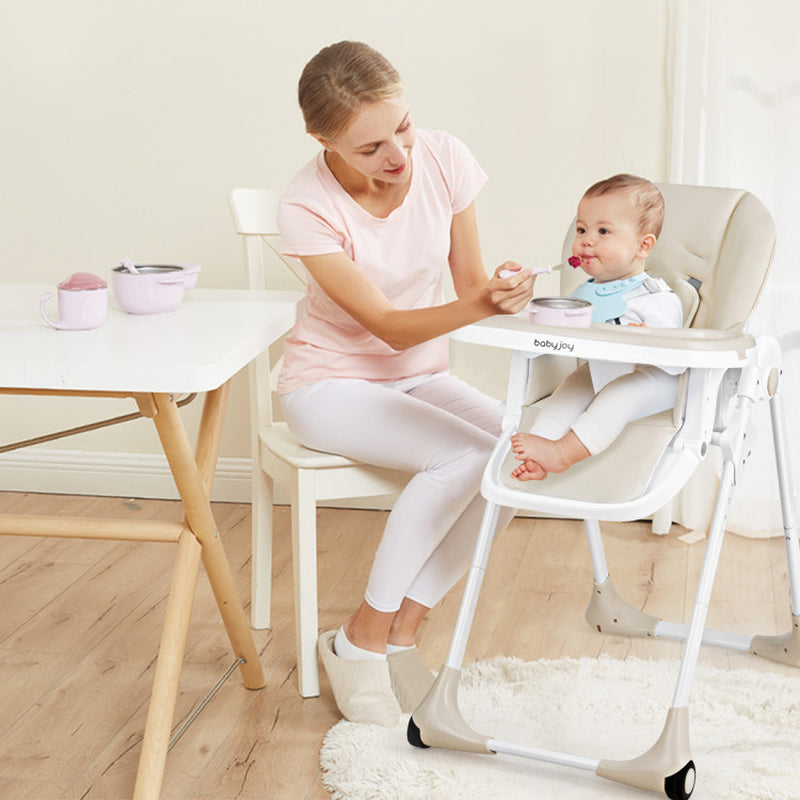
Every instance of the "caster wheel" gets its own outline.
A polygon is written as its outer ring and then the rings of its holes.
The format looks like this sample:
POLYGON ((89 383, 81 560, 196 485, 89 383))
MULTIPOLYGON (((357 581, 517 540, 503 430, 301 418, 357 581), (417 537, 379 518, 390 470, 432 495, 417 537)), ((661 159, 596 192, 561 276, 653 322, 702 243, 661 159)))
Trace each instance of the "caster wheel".
POLYGON ((681 770, 665 779, 665 794, 672 800, 688 800, 690 797, 695 787, 696 777, 696 770, 693 761, 689 761, 681 770))
POLYGON ((420 736, 420 730, 414 722, 413 717, 410 717, 407 728, 407 741, 413 746, 424 749, 428 749, 428 745, 424 744, 420 736))

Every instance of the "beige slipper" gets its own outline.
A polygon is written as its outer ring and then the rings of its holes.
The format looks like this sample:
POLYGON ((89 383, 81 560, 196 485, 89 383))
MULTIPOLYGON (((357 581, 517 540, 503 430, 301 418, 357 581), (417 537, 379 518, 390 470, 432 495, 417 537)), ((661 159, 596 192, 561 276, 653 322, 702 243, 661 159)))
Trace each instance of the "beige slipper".
POLYGON ((334 649, 334 641, 337 631, 333 630, 321 634, 318 640, 318 649, 321 662, 328 676, 337 706, 344 717, 351 722, 371 723, 391 728, 398 723, 401 711, 392 689, 388 665, 385 660, 368 659, 364 660, 351 660, 343 659, 336 655, 334 649))
POLYGON ((391 654, 387 657, 392 688, 403 712, 408 713, 414 712, 426 695, 434 682, 434 675, 425 664, 418 649, 414 647, 391 654))

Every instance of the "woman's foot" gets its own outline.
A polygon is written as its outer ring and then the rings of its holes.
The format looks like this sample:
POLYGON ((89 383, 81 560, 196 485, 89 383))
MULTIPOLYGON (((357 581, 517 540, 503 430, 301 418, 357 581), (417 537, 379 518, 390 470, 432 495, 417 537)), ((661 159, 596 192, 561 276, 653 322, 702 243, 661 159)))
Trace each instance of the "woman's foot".
POLYGON ((338 655, 334 646, 338 631, 329 631, 319 636, 318 647, 321 662, 328 676, 337 706, 344 717, 351 722, 370 723, 392 728, 398 723, 401 710, 393 692, 388 663, 385 656, 358 658, 346 658, 338 655))
POLYGON ((434 675, 428 668, 416 646, 404 647, 393 647, 389 645, 387 658, 393 693, 398 701, 403 712, 408 713, 415 711, 430 689, 434 681, 434 675))

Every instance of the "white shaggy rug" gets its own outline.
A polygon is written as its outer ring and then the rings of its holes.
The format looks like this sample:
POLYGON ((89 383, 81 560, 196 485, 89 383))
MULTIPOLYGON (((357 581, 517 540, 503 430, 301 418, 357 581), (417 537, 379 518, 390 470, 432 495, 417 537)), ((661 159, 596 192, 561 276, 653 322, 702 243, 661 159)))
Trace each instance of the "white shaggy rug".
MULTIPOLYGON (((678 661, 617 660, 603 657, 530 662, 506 657, 470 664, 463 669, 459 687, 459 703, 463 716, 474 729, 495 739, 594 758, 626 759, 639 755, 651 746, 661 733, 677 675, 678 661)), ((604 780, 588 771, 505 755, 479 755, 413 747, 406 742, 407 715, 395 729, 340 721, 326 734, 320 756, 324 784, 335 800, 517 800, 628 800, 664 796, 604 780)), ((700 663, 696 672, 690 703, 690 741, 698 778, 692 800, 800 800, 800 677, 749 670, 724 671, 700 663)))

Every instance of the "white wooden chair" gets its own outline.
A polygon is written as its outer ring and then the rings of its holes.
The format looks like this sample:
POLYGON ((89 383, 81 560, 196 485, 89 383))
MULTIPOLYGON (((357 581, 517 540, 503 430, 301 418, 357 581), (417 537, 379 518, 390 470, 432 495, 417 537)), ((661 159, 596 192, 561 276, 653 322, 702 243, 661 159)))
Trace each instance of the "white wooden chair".
MULTIPOLYGON (((326 501, 393 495, 402 489, 410 475, 365 464, 340 456, 308 449, 299 443, 284 422, 275 420, 273 414, 274 383, 279 364, 271 369, 270 354, 266 353, 251 365, 250 380, 253 474, 252 501, 252 585, 251 624, 256 628, 269 628, 270 618, 273 488, 276 480, 290 495, 298 683, 300 694, 305 697, 319 695, 319 681, 316 645, 318 634, 317 596, 317 552, 316 507, 326 501)), ((281 256, 276 221, 278 194, 270 190, 235 188, 229 199, 236 231, 244 240, 249 288, 254 289, 295 288, 306 281, 305 271, 300 261, 281 256), (294 287, 286 283, 286 276, 268 274, 276 264, 283 264, 293 275, 294 287)))

